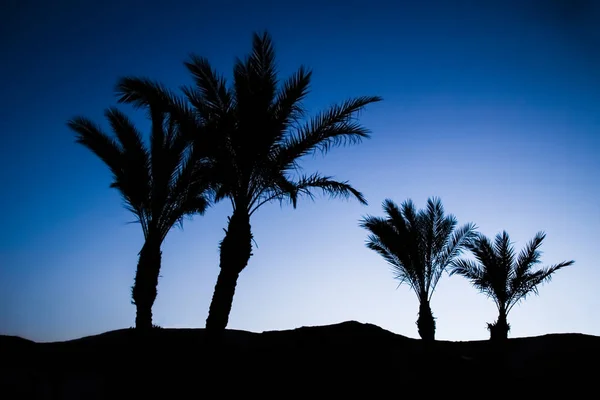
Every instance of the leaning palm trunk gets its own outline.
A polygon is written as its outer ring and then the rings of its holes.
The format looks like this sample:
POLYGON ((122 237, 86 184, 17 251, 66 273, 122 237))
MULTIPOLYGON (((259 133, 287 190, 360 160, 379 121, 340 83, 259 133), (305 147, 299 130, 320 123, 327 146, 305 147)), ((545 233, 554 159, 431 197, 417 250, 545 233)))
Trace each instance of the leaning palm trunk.
POLYGON ((158 278, 161 264, 161 253, 160 244, 148 239, 140 251, 137 269, 134 284, 132 288, 132 294, 133 302, 136 306, 136 329, 152 329, 152 308, 157 295, 158 278))
POLYGON ((507 321, 507 314, 505 310, 500 310, 499 316, 497 321, 492 324, 488 324, 488 329, 490 332, 490 340, 499 341, 506 340, 508 337, 508 333, 510 329, 510 326, 507 321))
POLYGON ((229 316, 232 306, 236 286, 239 275, 246 266, 252 254, 252 236, 249 215, 244 211, 237 211, 237 209, 229 220, 228 228, 225 236, 220 245, 220 271, 215 288, 209 310, 209 314, 206 323, 206 329, 215 332, 219 332, 224 331, 228 323, 229 316))
POLYGON ((417 321, 418 331, 421 339, 428 341, 435 341, 435 320, 433 316, 429 301, 425 299, 420 303, 419 310, 419 316, 417 321))

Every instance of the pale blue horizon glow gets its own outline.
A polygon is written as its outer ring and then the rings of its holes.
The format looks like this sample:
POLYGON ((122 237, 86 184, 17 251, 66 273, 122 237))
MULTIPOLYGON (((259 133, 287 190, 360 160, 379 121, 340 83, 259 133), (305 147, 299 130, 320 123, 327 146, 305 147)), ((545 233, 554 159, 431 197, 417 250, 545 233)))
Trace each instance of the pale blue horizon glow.
MULTIPOLYGON (((416 339, 417 298, 407 286, 398 286, 384 260, 364 245, 368 233, 357 225, 365 214, 382 215, 381 201, 389 197, 398 204, 410 197, 420 209, 431 196, 440 196, 447 212, 456 215, 460 224, 472 221, 489 238, 506 229, 519 251, 540 229, 548 235, 542 247, 543 266, 574 258, 575 265, 557 272, 552 281, 509 313, 510 338, 567 332, 600 335, 598 282, 600 278, 595 230, 600 220, 600 61, 596 27, 599 5, 568 16, 561 2, 491 2, 485 7, 464 0, 453 7, 430 1, 386 10, 375 1, 370 9, 328 7, 288 11, 286 3, 249 17, 244 5, 230 15, 231 3, 203 11, 191 4, 164 11, 157 7, 126 5, 140 17, 126 31, 124 11, 112 4, 102 11, 76 6, 60 15, 50 4, 39 8, 39 15, 57 16, 35 26, 36 16, 14 11, 15 41, 10 43, 3 30, 1 46, 12 62, 2 67, 6 90, 0 105, 11 113, 0 122, 4 140, 0 158, 3 186, 0 202, 5 214, 0 243, 0 334, 16 335, 38 341, 66 340, 132 326, 136 313, 129 296, 143 234, 115 191, 108 188, 111 178, 106 167, 86 149, 76 145, 64 122, 79 113, 104 124, 102 110, 114 104, 113 85, 120 75, 145 75, 174 87, 190 81, 181 63, 191 51, 206 56, 229 77, 234 58, 249 51, 251 32, 268 29, 274 39, 283 77, 304 63, 315 71, 308 103, 311 112, 356 95, 381 95, 385 100, 362 113, 360 121, 372 131, 372 138, 357 146, 333 149, 326 157, 307 158, 304 167, 351 182, 369 200, 369 205, 323 198, 299 201, 297 209, 269 203, 253 215, 254 255, 239 279, 228 328, 259 332, 358 320, 416 339), (151 29, 153 22, 166 20, 162 35, 151 29), (33 23, 28 31, 16 25, 27 19, 33 23)), ((163 246, 163 262, 153 322, 164 327, 203 327, 218 273, 218 248, 231 206, 224 201, 170 232, 163 246)), ((488 339, 486 324, 498 317, 494 303, 457 276, 444 275, 430 303, 437 323, 436 339, 459 341, 488 339)), ((147 126, 142 113, 135 114, 141 129, 147 126)))

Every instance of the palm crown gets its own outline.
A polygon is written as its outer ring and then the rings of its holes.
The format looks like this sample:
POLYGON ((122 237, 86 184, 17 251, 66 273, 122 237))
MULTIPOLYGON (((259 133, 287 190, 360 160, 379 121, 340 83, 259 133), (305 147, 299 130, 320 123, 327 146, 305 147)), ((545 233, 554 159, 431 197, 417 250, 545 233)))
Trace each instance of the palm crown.
POLYGON ((106 164, 112 173, 113 181, 110 186, 119 191, 128 210, 132 212, 141 225, 145 238, 156 235, 157 240, 162 241, 170 229, 187 215, 204 212, 210 202, 206 194, 207 183, 200 176, 200 162, 194 157, 183 135, 179 134, 174 120, 168 120, 165 113, 152 109, 152 127, 149 150, 145 144, 141 134, 128 117, 116 108, 109 108, 104 112, 117 140, 106 134, 102 129, 87 118, 77 117, 69 121, 68 126, 77 133, 76 142, 88 148, 106 164))
POLYGON ((573 264, 575 261, 565 261, 535 270, 535 266, 540 263, 541 253, 539 249, 546 236, 544 232, 538 232, 517 256, 508 234, 506 230, 496 236, 493 242, 483 234, 479 234, 469 245, 469 249, 473 254, 476 260, 466 259, 457 259, 453 261, 450 274, 458 274, 468 279, 480 291, 493 299, 500 313, 499 320, 494 324, 487 324, 493 337, 497 333, 499 337, 505 337, 510 327, 505 319, 513 307, 532 293, 537 294, 539 285, 550 280, 553 274, 560 269, 573 264), (496 328, 502 331, 496 332, 496 328))
POLYGON ((368 130, 352 118, 367 105, 379 101, 379 97, 358 97, 333 106, 306 122, 301 122, 306 113, 302 103, 308 93, 312 73, 303 66, 280 86, 277 77, 274 49, 269 35, 253 35, 253 52, 244 60, 237 59, 234 66, 233 85, 229 87, 226 80, 213 69, 207 59, 193 55, 185 65, 194 78, 194 85, 182 87, 192 111, 157 84, 140 78, 123 78, 118 85, 120 100, 138 105, 146 105, 150 99, 160 98, 176 106, 171 106, 193 131, 191 135, 212 162, 211 180, 218 186, 216 201, 230 197, 234 207, 242 207, 251 214, 268 201, 289 199, 294 207, 299 194, 311 195, 310 188, 321 189, 330 195, 347 197, 352 196, 366 204, 365 197, 346 182, 340 182, 318 173, 302 174, 298 164, 299 159, 316 151, 326 152, 334 146, 356 142, 368 137, 368 130))

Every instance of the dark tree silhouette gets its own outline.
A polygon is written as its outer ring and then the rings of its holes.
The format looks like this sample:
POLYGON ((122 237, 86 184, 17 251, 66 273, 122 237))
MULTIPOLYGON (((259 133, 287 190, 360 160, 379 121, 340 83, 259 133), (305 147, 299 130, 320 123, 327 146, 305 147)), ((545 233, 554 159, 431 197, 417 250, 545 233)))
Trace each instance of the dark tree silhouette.
POLYGON ((210 204, 207 181, 202 176, 203 167, 201 162, 182 133, 174 119, 169 118, 163 108, 151 106, 149 112, 152 124, 149 149, 145 144, 141 134, 127 117, 116 108, 108 108, 105 113, 117 140, 104 133, 100 127, 84 117, 77 117, 69 121, 68 125, 76 134, 76 142, 88 148, 106 164, 112 173, 111 187, 119 191, 128 210, 132 212, 142 227, 144 243, 140 253, 132 293, 133 302, 136 306, 136 328, 143 329, 152 328, 152 307, 156 298, 159 273, 161 265, 161 246, 167 234, 174 225, 182 223, 185 216, 195 214, 202 214, 210 204))
MULTIPOLYGON (((192 133, 200 148, 211 149, 204 154, 213 166, 211 179, 216 189, 216 201, 229 198, 233 209, 224 238, 220 244, 220 270, 206 322, 207 331, 220 332, 226 328, 239 275, 246 266, 252 254, 251 216, 263 205, 272 201, 289 200, 294 208, 300 195, 314 196, 313 190, 318 189, 331 196, 354 197, 366 205, 363 195, 349 184, 318 173, 303 174, 298 163, 301 158, 317 151, 325 153, 333 147, 349 143, 356 143, 368 136, 369 131, 356 121, 355 116, 369 104, 380 101, 380 97, 358 97, 334 106, 303 123, 305 113, 303 102, 309 91, 312 72, 302 67, 280 85, 278 81, 273 44, 269 34, 254 34, 252 52, 243 60, 236 60, 233 70, 233 85, 229 86, 224 78, 214 70, 207 59, 193 55, 185 64, 196 84, 182 89, 193 109, 192 115, 178 107, 173 110, 192 133)), ((123 78, 118 85, 121 101, 136 105, 143 105, 156 98, 168 99, 161 86, 146 79, 123 78)))
POLYGON ((534 271, 534 266, 540 262, 541 253, 539 249, 545 237, 545 233, 539 231, 517 257, 506 231, 496 236, 494 242, 482 234, 477 234, 476 238, 467 245, 475 257, 475 260, 465 259, 455 259, 450 268, 450 275, 456 274, 464 276, 479 290, 494 300, 499 312, 498 320, 492 324, 487 323, 491 340, 502 340, 507 339, 510 328, 506 317, 512 308, 531 293, 538 293, 537 286, 550 280, 553 273, 562 268, 573 264, 574 260, 562 262, 552 266, 542 268, 534 271))
POLYGON ((367 240, 367 246, 381 255, 392 267, 397 279, 409 285, 417 295, 420 304, 417 324, 420 337, 431 342, 435 339, 435 322, 430 305, 431 297, 442 274, 455 257, 459 256, 467 243, 474 237, 475 224, 469 223, 455 230, 458 220, 452 215, 445 215, 443 206, 439 198, 429 198, 426 209, 417 211, 411 199, 403 202, 400 208, 389 198, 384 201, 383 208, 388 217, 365 216, 360 222, 360 226, 367 229, 370 233, 367 240))

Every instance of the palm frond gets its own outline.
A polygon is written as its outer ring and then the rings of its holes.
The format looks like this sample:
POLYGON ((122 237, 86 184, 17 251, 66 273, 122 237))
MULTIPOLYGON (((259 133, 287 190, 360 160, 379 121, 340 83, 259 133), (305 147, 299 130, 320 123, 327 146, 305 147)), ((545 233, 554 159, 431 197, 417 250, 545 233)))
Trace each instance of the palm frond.
POLYGON ((423 213, 417 209, 415 205, 411 199, 407 199, 400 205, 402 216, 404 220, 405 231, 399 230, 399 232, 403 232, 402 241, 404 243, 404 250, 407 254, 410 260, 412 270, 413 270, 419 285, 419 290, 417 294, 420 301, 425 301, 428 297, 427 289, 429 285, 429 269, 431 265, 427 263, 426 255, 428 250, 425 244, 425 234, 426 230, 423 221, 423 213))
POLYGON ((128 119, 114 109, 108 109, 105 113, 119 140, 119 143, 103 132, 101 128, 86 118, 78 117, 67 122, 68 127, 76 132, 76 142, 85 146, 103 161, 109 168, 112 173, 113 179, 110 187, 118 190, 125 203, 125 207, 133 214, 141 225, 145 236, 148 235, 150 216, 147 209, 148 197, 148 158, 137 132, 128 119))
POLYGON ((373 242, 383 248, 390 253, 391 258, 393 254, 393 259, 399 264, 406 268, 410 268, 412 263, 410 254, 406 249, 406 241, 402 240, 403 236, 403 232, 399 231, 396 226, 390 224, 388 219, 372 216, 365 216, 360 222, 360 227, 367 229, 370 233, 368 243, 373 242))
POLYGON ((495 298, 493 289, 489 281, 489 277, 486 272, 481 263, 476 262, 472 260, 462 259, 456 259, 451 262, 450 271, 451 276, 456 274, 462 276, 468 280, 476 289, 490 297, 495 298))
POLYGON ((384 244, 380 237, 374 234, 370 234, 367 238, 366 246, 370 249, 375 251, 385 259, 395 270, 402 269, 403 265, 402 263, 388 247, 384 244))
POLYGON ((141 135, 130 119, 123 113, 115 108, 110 108, 106 110, 105 115, 109 122, 122 147, 123 163, 123 167, 126 171, 122 178, 126 181, 126 186, 132 189, 129 194, 138 198, 139 203, 144 201, 148 198, 150 177, 150 155, 147 150, 141 135))
POLYGON ((162 84, 148 78, 142 77, 121 77, 115 86, 115 92, 119 103, 131 104, 134 108, 146 108, 151 105, 158 107, 163 107, 163 111, 168 112, 174 112, 173 108, 177 108, 191 112, 191 110, 184 100, 162 84))
POLYGON ((186 67, 193 76, 195 83, 195 88, 185 87, 181 88, 188 99, 205 120, 223 116, 232 106, 232 95, 228 89, 226 80, 212 67, 206 58, 194 55, 190 55, 190 60, 184 63, 186 67))
POLYGON ((435 268, 433 263, 437 246, 437 241, 436 234, 439 226, 444 217, 444 210, 441 202, 439 198, 428 198, 426 208, 418 213, 418 218, 421 226, 419 230, 424 241, 422 249, 425 267, 423 272, 425 277, 426 290, 428 293, 436 273, 435 268))
POLYGON ((494 241, 482 234, 479 234, 474 242, 471 250, 476 259, 483 267, 488 281, 493 292, 493 297, 497 303, 502 307, 506 306, 509 296, 509 291, 508 287, 509 277, 509 271, 505 267, 501 255, 497 250, 501 249, 501 245, 504 239, 502 234, 496 235, 494 241))
POLYGON ((148 163, 148 156, 141 134, 126 115, 116 108, 112 107, 105 110, 105 115, 110 124, 113 131, 117 137, 123 149, 123 154, 130 158, 142 161, 147 165, 148 163))
POLYGON ((406 199, 401 205, 402 216, 406 222, 406 225, 409 230, 414 232, 418 232, 419 230, 418 212, 415 205, 411 199, 406 199))
POLYGON ((312 189, 321 189, 323 193, 331 197, 348 199, 352 197, 356 198, 361 204, 366 205, 368 204, 363 194, 354 188, 346 181, 337 181, 329 176, 323 176, 318 173, 313 173, 315 174, 301 176, 296 183, 297 191, 310 197, 313 198, 312 189))
POLYGON ((394 278, 399 280, 399 284, 407 283, 419 297, 421 284, 419 275, 412 262, 409 253, 403 246, 404 242, 400 239, 398 231, 391 225, 387 219, 371 216, 365 216, 360 222, 360 226, 371 232, 367 239, 366 246, 370 249, 375 251, 383 257, 391 267, 394 274, 394 278))
POLYGON ((253 101, 258 103, 257 106, 262 109, 269 109, 274 100, 278 83, 277 76, 277 71, 275 63, 275 53, 272 39, 268 33, 265 32, 261 34, 253 33, 253 39, 252 52, 246 61, 247 71, 249 75, 249 93, 244 91, 243 93, 251 94, 253 101))
POLYGON ((115 86, 115 90, 119 103, 131 104, 135 108, 143 108, 147 109, 149 118, 153 118, 150 109, 151 104, 154 110, 166 113, 166 121, 174 120, 179 126, 181 131, 186 135, 186 140, 192 140, 199 129, 200 131, 200 124, 193 109, 189 105, 185 98, 177 95, 160 83, 147 78, 129 77, 124 77, 119 79, 115 86))
POLYGON ((340 105, 334 105, 328 110, 317 115, 288 137, 282 145, 279 155, 279 164, 284 168, 294 165, 302 157, 318 151, 324 154, 329 151, 332 147, 358 143, 364 138, 369 138, 369 130, 357 122, 353 121, 352 117, 368 105, 383 100, 379 97, 360 97, 346 101, 340 105))
POLYGON ((184 132, 180 124, 170 118, 166 124, 165 140, 164 144, 165 150, 163 156, 163 162, 165 170, 170 172, 169 181, 171 184, 176 179, 178 170, 184 163, 186 157, 194 157, 195 160, 201 160, 205 155, 205 150, 198 146, 193 142, 188 139, 187 132, 184 132))
POLYGON ((272 189, 262 192, 267 194, 266 198, 255 198, 252 205, 251 214, 255 212, 262 204, 272 200, 282 200, 285 198, 289 199, 295 209, 297 202, 298 195, 304 195, 314 200, 314 189, 320 189, 322 193, 332 198, 339 198, 348 199, 352 197, 356 198, 361 204, 368 204, 363 194, 350 185, 347 181, 337 181, 329 176, 323 176, 318 173, 314 173, 310 175, 301 175, 297 181, 292 181, 282 175, 265 187, 272 189))
POLYGON ((298 199, 299 189, 296 183, 287 178, 282 171, 270 170, 272 171, 266 171, 260 176, 266 181, 262 182, 257 182, 257 188, 256 192, 251 193, 250 207, 250 214, 252 214, 263 205, 271 201, 277 200, 281 202, 285 199, 288 199, 294 208, 296 208, 298 199))
POLYGON ((174 183, 172 192, 168 202, 169 210, 164 214, 165 218, 163 226, 163 233, 165 237, 170 228, 178 223, 181 229, 184 217, 195 215, 203 215, 212 204, 211 197, 214 197, 209 183, 204 176, 196 171, 190 160, 180 170, 174 183))
MULTIPOLYGON (((170 205, 168 200, 171 193, 171 183, 181 161, 183 154, 176 154, 171 151, 171 144, 169 138, 176 134, 165 132, 172 125, 165 121, 166 117, 166 113, 160 108, 150 104, 149 109, 151 124, 150 145, 152 182, 151 195, 151 210, 152 214, 155 218, 164 217, 166 212, 165 208, 170 205)), ((161 231, 170 229, 171 225, 166 228, 162 228, 161 231)), ((182 153, 185 148, 181 149, 182 153)))
POLYGON ((497 235, 494 242, 494 251, 497 256, 499 263, 502 267, 502 271, 506 276, 507 284, 514 275, 514 269, 515 255, 514 248, 510 242, 510 238, 507 232, 503 231, 502 233, 497 235))
POLYGON ((81 117, 75 117, 67 122, 67 126, 76 133, 76 143, 83 145, 91 151, 107 165, 116 178, 122 173, 122 156, 123 150, 119 143, 102 131, 100 127, 87 118, 81 117))
POLYGON ((446 236, 445 244, 441 250, 435 254, 434 264, 438 266, 437 273, 434 281, 432 283, 434 289, 443 272, 452 264, 453 260, 457 259, 468 246, 476 236, 476 232, 477 226, 473 223, 468 223, 452 231, 449 236, 446 236))
POLYGON ((535 266, 535 265, 540 263, 541 251, 539 250, 546 236, 544 232, 537 232, 533 239, 522 249, 518 256, 516 261, 515 274, 516 278, 523 276, 535 266))
POLYGON ((433 255, 434 263, 436 258, 441 254, 451 238, 451 236, 455 229, 458 223, 457 218, 452 214, 445 215, 445 211, 441 199, 438 197, 434 197, 427 200, 431 203, 431 210, 432 208, 434 218, 432 219, 433 223, 433 237, 431 249, 433 255))
POLYGON ((277 83, 277 72, 275 64, 275 54, 273 44, 270 36, 266 33, 260 35, 255 33, 253 37, 252 52, 244 60, 236 59, 234 66, 234 83, 236 102, 240 120, 242 121, 251 119, 252 113, 258 110, 265 111, 269 110, 275 98, 277 83))
POLYGON ((514 290, 510 299, 509 304, 507 304, 509 311, 515 305, 519 303, 520 301, 525 300, 530 293, 538 295, 538 286, 551 280, 554 273, 560 269, 574 264, 573 260, 568 261, 564 261, 560 263, 540 269, 534 272, 528 272, 513 284, 514 290))
POLYGON ((478 262, 488 270, 493 270, 498 269, 497 263, 497 259, 492 242, 488 237, 480 233, 478 233, 473 241, 469 246, 469 248, 478 262))
POLYGON ((395 226, 404 225, 405 223, 402 211, 398 206, 392 199, 386 198, 382 203, 382 207, 385 213, 395 226))
POLYGON ((278 92, 276 99, 272 107, 272 111, 277 124, 280 130, 284 132, 292 125, 296 124, 305 114, 305 110, 303 106, 302 102, 309 92, 311 76, 312 72, 301 66, 298 71, 285 81, 282 88, 278 92))
POLYGON ((392 225, 397 233, 396 243, 390 245, 399 255, 413 272, 419 284, 422 292, 426 286, 424 270, 425 266, 421 243, 422 237, 421 228, 417 220, 417 211, 413 202, 409 199, 403 202, 399 208, 390 198, 383 201, 383 208, 387 216, 388 223, 392 225))

